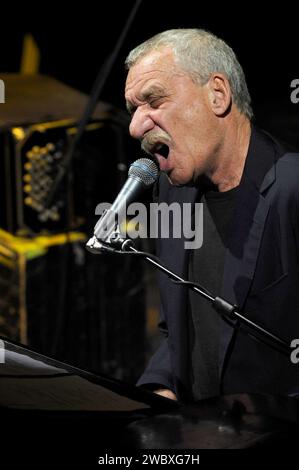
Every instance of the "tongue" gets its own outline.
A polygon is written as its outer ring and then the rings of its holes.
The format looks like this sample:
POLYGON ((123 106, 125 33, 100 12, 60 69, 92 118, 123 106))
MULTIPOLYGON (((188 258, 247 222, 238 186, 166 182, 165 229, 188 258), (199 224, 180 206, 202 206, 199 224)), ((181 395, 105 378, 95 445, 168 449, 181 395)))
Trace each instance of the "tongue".
POLYGON ((159 167, 161 171, 168 171, 169 169, 169 160, 158 153, 155 153, 155 157, 159 165, 159 167))

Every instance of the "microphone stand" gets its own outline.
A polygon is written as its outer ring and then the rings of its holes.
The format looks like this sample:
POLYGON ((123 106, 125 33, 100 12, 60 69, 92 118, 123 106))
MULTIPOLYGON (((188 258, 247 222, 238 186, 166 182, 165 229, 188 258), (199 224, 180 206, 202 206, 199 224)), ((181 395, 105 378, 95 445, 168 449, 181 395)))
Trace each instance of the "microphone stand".
POLYGON ((221 315, 233 328, 236 326, 235 322, 247 332, 249 336, 256 340, 261 342, 276 351, 285 356, 290 357, 293 350, 288 343, 279 337, 257 324, 247 318, 238 310, 237 306, 230 303, 224 299, 218 296, 214 296, 202 286, 196 283, 187 281, 173 272, 167 267, 162 265, 159 258, 146 252, 139 251, 135 248, 132 240, 127 238, 122 237, 119 230, 115 230, 111 235, 108 242, 103 242, 99 240, 94 236, 87 242, 86 249, 92 253, 101 253, 132 254, 143 257, 146 261, 165 274, 173 281, 179 284, 187 287, 210 302, 217 313, 221 315))

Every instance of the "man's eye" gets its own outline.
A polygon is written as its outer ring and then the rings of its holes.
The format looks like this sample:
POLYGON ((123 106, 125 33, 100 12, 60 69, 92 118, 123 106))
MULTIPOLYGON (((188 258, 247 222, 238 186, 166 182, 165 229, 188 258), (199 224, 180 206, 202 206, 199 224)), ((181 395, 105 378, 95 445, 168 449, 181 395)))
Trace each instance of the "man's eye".
POLYGON ((158 98, 154 98, 150 100, 149 99, 149 103, 151 107, 156 108, 161 104, 161 98, 159 97, 160 98, 156 97, 158 98))

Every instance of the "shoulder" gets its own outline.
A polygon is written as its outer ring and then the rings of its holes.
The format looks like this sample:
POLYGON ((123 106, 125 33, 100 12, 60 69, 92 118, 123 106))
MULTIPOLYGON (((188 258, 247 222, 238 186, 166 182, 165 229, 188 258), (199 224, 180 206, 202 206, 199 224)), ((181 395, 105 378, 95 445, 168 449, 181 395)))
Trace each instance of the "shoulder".
MULTIPOLYGON (((258 137, 260 145, 263 143, 264 149, 268 148, 268 154, 272 156, 269 158, 269 162, 272 158, 272 163, 269 171, 274 171, 276 185, 283 188, 285 192, 296 190, 299 191, 299 150, 287 143, 280 140, 266 131, 265 130, 255 129, 255 131, 258 137)), ((266 152, 261 152, 264 157, 266 152)))
POLYGON ((297 213, 299 209, 299 153, 294 152, 290 152, 282 155, 277 161, 275 167, 275 183, 274 185, 276 197, 277 197, 288 206, 292 205, 291 206, 295 208, 297 213))
POLYGON ((295 152, 289 152, 284 154, 277 160, 276 165, 276 175, 279 180, 283 182, 285 178, 290 182, 294 182, 299 189, 299 153, 295 152))

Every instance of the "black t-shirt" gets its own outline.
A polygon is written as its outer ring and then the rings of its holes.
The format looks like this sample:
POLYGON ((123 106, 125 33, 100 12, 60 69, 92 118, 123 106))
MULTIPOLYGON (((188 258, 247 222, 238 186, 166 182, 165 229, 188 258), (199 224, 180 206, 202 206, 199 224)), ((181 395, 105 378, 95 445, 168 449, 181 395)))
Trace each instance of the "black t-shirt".
MULTIPOLYGON (((203 243, 201 247, 190 251, 189 258, 189 280, 200 283, 215 295, 220 295, 224 266, 225 251, 227 243, 230 222, 238 187, 225 192, 207 191, 201 200, 203 204, 203 243)), ((192 389, 194 401, 209 397, 219 395, 218 349, 219 345, 219 317, 209 302, 194 292, 189 291, 189 316, 190 350, 192 369, 192 389)))

